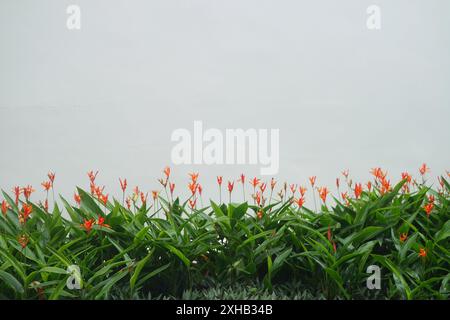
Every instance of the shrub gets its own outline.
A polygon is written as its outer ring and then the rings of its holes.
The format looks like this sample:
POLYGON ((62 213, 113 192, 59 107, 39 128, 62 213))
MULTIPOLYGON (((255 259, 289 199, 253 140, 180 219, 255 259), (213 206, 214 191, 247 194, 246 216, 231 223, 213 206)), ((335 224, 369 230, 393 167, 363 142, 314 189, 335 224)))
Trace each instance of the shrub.
MULTIPOLYGON (((450 232, 449 211, 449 183, 440 176, 441 189, 435 190, 404 175, 393 188, 382 169, 373 169, 374 181, 366 187, 351 182, 346 174, 348 192, 337 195, 332 204, 327 188, 315 188, 315 179, 310 179, 313 195, 320 197, 321 205, 317 212, 305 207, 305 189, 292 188, 292 194, 289 198, 287 185, 282 186, 280 194, 274 195, 274 179, 268 188, 255 178, 251 181, 253 188, 250 202, 224 204, 220 201, 198 209, 197 200, 202 196, 197 174, 191 175, 191 196, 183 202, 173 196, 175 185, 169 180, 170 170, 165 172, 165 178, 160 180, 165 190, 165 198, 155 191, 150 199, 137 189, 125 199, 126 180, 122 181, 123 200, 110 199, 95 183, 95 176, 91 171, 91 193, 78 188, 74 204, 61 197, 66 214, 62 215, 62 209, 55 201, 50 213, 47 196, 44 203, 35 204, 30 201, 32 187, 14 188, 15 198, 4 192, 0 222, 0 299, 85 299, 136 298, 215 298, 396 299, 449 299, 449 238, 450 232), (369 290, 366 286, 368 265, 381 266, 381 289, 369 290), (66 285, 74 279, 82 285, 78 291, 66 285), (68 274, 68 268, 74 265, 79 268, 81 274, 68 274)), ((51 178, 51 184, 43 183, 43 187, 49 192, 54 184, 51 178)), ((226 185, 231 196, 234 183, 226 185)))

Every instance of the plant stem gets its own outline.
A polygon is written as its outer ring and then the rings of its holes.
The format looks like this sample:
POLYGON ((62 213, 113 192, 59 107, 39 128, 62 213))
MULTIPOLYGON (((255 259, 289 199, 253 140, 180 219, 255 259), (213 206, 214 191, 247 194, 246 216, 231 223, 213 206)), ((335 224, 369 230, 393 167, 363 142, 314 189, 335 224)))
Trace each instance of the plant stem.
POLYGON ((317 207, 315 194, 314 187, 313 188, 312 192, 313 190, 313 195, 314 203, 315 211, 317 214, 317 207))

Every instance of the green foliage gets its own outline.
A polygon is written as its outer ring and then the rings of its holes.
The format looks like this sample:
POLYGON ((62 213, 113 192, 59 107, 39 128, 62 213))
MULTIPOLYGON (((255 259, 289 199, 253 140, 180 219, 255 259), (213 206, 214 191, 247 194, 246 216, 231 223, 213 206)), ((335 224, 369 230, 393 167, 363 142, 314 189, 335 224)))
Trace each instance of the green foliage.
POLYGON ((78 188, 82 203, 78 206, 61 199, 67 214, 63 215, 56 204, 51 213, 36 204, 26 223, 21 223, 19 219, 22 202, 17 206, 12 198, 3 193, 10 207, 0 219, 0 299, 97 299, 158 297, 200 299, 273 299, 448 299, 450 287, 450 253, 449 194, 448 183, 444 180, 447 189, 440 193, 421 185, 413 193, 402 192, 402 181, 389 192, 382 194, 376 188, 345 204, 337 200, 333 207, 322 206, 321 212, 315 213, 304 207, 299 209, 290 199, 263 207, 246 204, 212 204, 199 210, 189 208, 178 199, 171 201, 160 197, 158 210, 154 212, 147 206, 127 208, 115 200, 104 205, 96 197, 78 188), (368 290, 366 286, 368 265, 379 265, 382 271, 381 290, 368 290), (77 265, 81 272, 82 289, 72 290, 65 285, 68 278, 67 267, 77 265), (436 196, 432 212, 428 217, 423 208, 429 194, 436 196), (90 231, 81 224, 90 219, 96 219, 90 231), (418 256, 421 248, 426 251, 426 257, 418 256), (98 218, 103 216, 105 225, 98 224, 98 218), (399 240, 402 234, 407 235, 407 239, 399 240))
POLYGON ((303 290, 299 284, 281 284, 271 291, 264 287, 264 285, 258 282, 250 282, 246 284, 236 283, 227 287, 219 282, 207 288, 200 288, 184 291, 181 296, 176 296, 165 295, 153 296, 150 292, 146 295, 135 294, 131 298, 125 287, 122 289, 119 288, 110 295, 114 299, 123 299, 150 300, 171 300, 175 299, 190 300, 304 300, 319 299, 324 301, 325 297, 319 293, 313 293, 303 290))

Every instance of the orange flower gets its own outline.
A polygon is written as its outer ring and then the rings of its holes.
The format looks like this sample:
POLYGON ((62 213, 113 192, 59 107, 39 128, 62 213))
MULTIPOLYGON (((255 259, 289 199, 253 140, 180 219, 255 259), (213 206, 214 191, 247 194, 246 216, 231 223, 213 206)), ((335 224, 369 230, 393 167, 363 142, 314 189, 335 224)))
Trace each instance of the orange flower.
POLYGON ((358 199, 359 199, 361 194, 362 194, 363 189, 362 188, 362 184, 360 183, 356 183, 355 186, 354 190, 355 198, 358 199))
POLYGON ((306 187, 301 186, 300 185, 299 190, 301 196, 302 198, 305 194, 307 190, 306 187))
POLYGON ((387 172, 383 172, 383 170, 379 167, 375 167, 377 168, 372 168, 370 172, 371 172, 372 176, 373 174, 375 178, 380 179, 380 180, 385 178, 387 174, 387 172))
POLYGON ((164 171, 163 172, 165 175, 167 180, 169 178, 171 171, 170 167, 165 167, 164 171))
POLYGON ((385 193, 390 191, 391 189, 390 180, 386 180, 384 176, 381 180, 381 185, 382 185, 380 190, 381 194, 385 194, 385 193))
POLYGON ((13 192, 15 195, 15 204, 18 205, 20 194, 22 193, 22 189, 18 186, 17 186, 13 188, 13 192))
POLYGON ((103 192, 105 188, 105 187, 104 185, 101 189, 99 186, 94 186, 94 193, 96 194, 97 198, 101 199, 102 197, 103 192))
POLYGON ((98 216, 98 220, 96 224, 100 226, 100 227, 104 227, 109 228, 111 227, 107 224, 105 224, 105 218, 101 216, 98 216))
POLYGON ((20 214, 19 219, 22 224, 26 223, 26 222, 28 219, 33 210, 32 205, 27 204, 23 204, 22 210, 21 210, 20 214))
POLYGON ((18 237, 18 242, 21 246, 23 250, 27 245, 29 241, 29 238, 24 234, 18 237))
MULTIPOLYGON (((153 200, 157 200, 157 199, 159 195, 159 191, 153 190, 152 193, 152 198, 153 200)), ((147 196, 144 198, 147 199, 147 196)), ((141 194, 142 196, 142 193, 141 194)))
POLYGON ((202 189, 203 191, 201 184, 198 184, 198 190, 200 197, 202 194, 202 189))
POLYGON ((424 209, 427 215, 427 217, 429 217, 434 207, 434 204, 431 202, 427 204, 424 207, 424 209))
POLYGON ((260 221, 263 217, 263 211, 261 210, 260 209, 257 213, 257 217, 260 221))
POLYGON ((43 187, 45 191, 49 191, 49 188, 50 190, 52 184, 51 181, 45 181, 40 184, 43 186, 43 187))
POLYGON ((122 180, 120 177, 119 180, 121 188, 121 189, 124 193, 127 187, 127 179, 122 180))
POLYGON ((217 182, 220 187, 222 185, 223 177, 221 176, 217 176, 217 182))
POLYGON ((329 189, 328 191, 327 187, 322 187, 318 188, 319 194, 319 196, 325 204, 327 196, 329 193, 329 189))
POLYGON ((426 249, 420 247, 419 250, 418 256, 424 258, 427 256, 427 252, 426 249))
POLYGON ((400 242, 402 242, 406 241, 406 240, 408 237, 407 233, 401 233, 400 235, 400 239, 399 237, 400 242))
POLYGON ((81 198, 79 194, 75 193, 74 194, 74 199, 77 204, 80 205, 81 201, 81 198))
POLYGON ((351 203, 349 202, 348 198, 348 194, 347 192, 343 192, 342 194, 341 192, 341 196, 342 198, 345 202, 347 206, 351 203))
POLYGON ((240 181, 243 185, 245 182, 245 176, 246 175, 242 174, 241 173, 240 178, 238 181, 240 181))
MULTIPOLYGON (((146 204, 148 197, 148 192, 144 194, 143 192, 140 192, 139 196, 142 204, 144 204, 142 205, 146 204)), ((152 193, 153 195, 153 190, 152 193)))
POLYGON ((92 230, 93 224, 96 222, 94 221, 96 220, 92 219, 87 220, 85 219, 83 224, 81 225, 86 231, 88 233, 92 230))
POLYGON ((412 179, 412 176, 407 172, 403 172, 401 173, 402 179, 402 180, 406 180, 407 183, 411 183, 412 179))
POLYGON ((314 187, 316 180, 316 176, 312 176, 308 178, 310 179, 309 180, 312 187, 314 187))
POLYGON ((295 200, 295 203, 298 205, 299 209, 302 207, 305 202, 305 200, 303 196, 295 200))
POLYGON ((108 202, 108 199, 109 195, 108 194, 104 195, 106 194, 100 194, 99 196, 99 200, 106 206, 108 202))
POLYGON ((3 216, 6 216, 7 212, 7 211, 10 207, 8 203, 4 200, 3 200, 1 204, 1 209, 3 216))
POLYGON ((232 182, 228 181, 228 191, 231 193, 233 191, 234 185, 234 181, 232 182))
POLYGON ((430 195, 428 196, 428 200, 430 203, 434 203, 435 199, 434 195, 430 195))
POLYGON ((192 183, 196 184, 197 180, 199 176, 199 173, 189 173, 189 174, 191 178, 192 183))
POLYGON ((421 167, 420 166, 419 171, 422 176, 429 171, 429 167, 427 167, 426 163, 423 163, 421 167))
POLYGON ((24 198, 25 196, 26 201, 28 201, 30 196, 31 196, 31 194, 35 191, 32 187, 31 185, 27 185, 27 186, 23 188, 24 198))
POLYGON ((95 172, 95 175, 92 170, 87 173, 87 174, 91 183, 94 183, 97 175, 98 173, 98 171, 95 172))
POLYGON ((261 194, 260 192, 256 192, 255 196, 254 197, 255 200, 258 206, 260 206, 261 202, 261 194))
POLYGON ((328 227, 327 236, 328 240, 329 240, 333 247, 333 251, 336 252, 336 250, 337 250, 335 241, 332 241, 332 234, 330 226, 328 227))
POLYGON ((253 187, 254 188, 255 188, 259 185, 260 181, 260 179, 257 179, 255 176, 250 182, 250 183, 253 187))
POLYGON ((261 183, 259 187, 260 187, 261 192, 264 193, 265 189, 266 191, 267 184, 265 183, 261 183))
POLYGON ((128 198, 125 200, 128 210, 130 210, 131 206, 131 200, 132 199, 128 198))
POLYGON ((370 193, 372 186, 372 184, 369 180, 366 184, 368 190, 370 193))
POLYGON ((175 187, 175 183, 169 183, 169 189, 171 194, 173 195, 173 194, 175 187))
POLYGON ((195 182, 192 182, 188 184, 188 187, 192 194, 193 196, 196 193, 198 186, 195 182))
POLYGON ((54 183, 55 177, 55 173, 51 172, 50 171, 47 175, 51 183, 52 188, 54 183))
POLYGON ((90 182, 90 189, 91 195, 94 195, 96 188, 96 187, 94 183, 90 182))
POLYGON ((190 198, 188 201, 189 203, 189 207, 190 205, 191 209, 194 209, 196 205, 196 199, 191 200, 190 198))

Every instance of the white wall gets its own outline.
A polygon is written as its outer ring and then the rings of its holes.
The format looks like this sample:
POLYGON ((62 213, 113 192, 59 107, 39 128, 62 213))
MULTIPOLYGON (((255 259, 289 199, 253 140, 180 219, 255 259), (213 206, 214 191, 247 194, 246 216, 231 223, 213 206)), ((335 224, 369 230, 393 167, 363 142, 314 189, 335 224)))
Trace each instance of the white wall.
MULTIPOLYGON (((49 169, 57 172, 56 189, 70 198, 76 184, 87 188, 86 170, 97 169, 101 171, 97 182, 105 185, 112 194, 119 194, 118 177, 127 177, 131 186, 138 184, 145 190, 157 189, 156 179, 165 165, 170 165, 171 131, 181 127, 192 129, 193 120, 202 120, 207 127, 226 128, 281 128, 279 179, 304 184, 309 175, 317 174, 320 184, 334 185, 334 179, 342 169, 349 168, 358 181, 368 178, 372 166, 384 166, 396 179, 404 169, 416 173, 419 165, 425 161, 431 168, 433 178, 450 168, 450 93, 449 89, 450 77, 450 2, 445 0, 415 1, 377 1, 382 13, 382 27, 380 31, 368 30, 366 8, 373 2, 358 0, 345 1, 203 0, 126 1, 86 0, 59 1, 1 0, 0 8, 0 187, 9 191, 13 185, 32 183, 39 191, 36 198, 42 196, 40 185, 49 169), (79 4, 82 16, 82 29, 70 32, 66 27, 66 7, 70 4, 79 4)), ((212 196, 216 194, 215 175, 236 178, 243 170, 249 176, 257 174, 259 166, 181 166, 173 169, 177 185, 185 187, 189 170, 201 171, 201 181, 212 196)))

